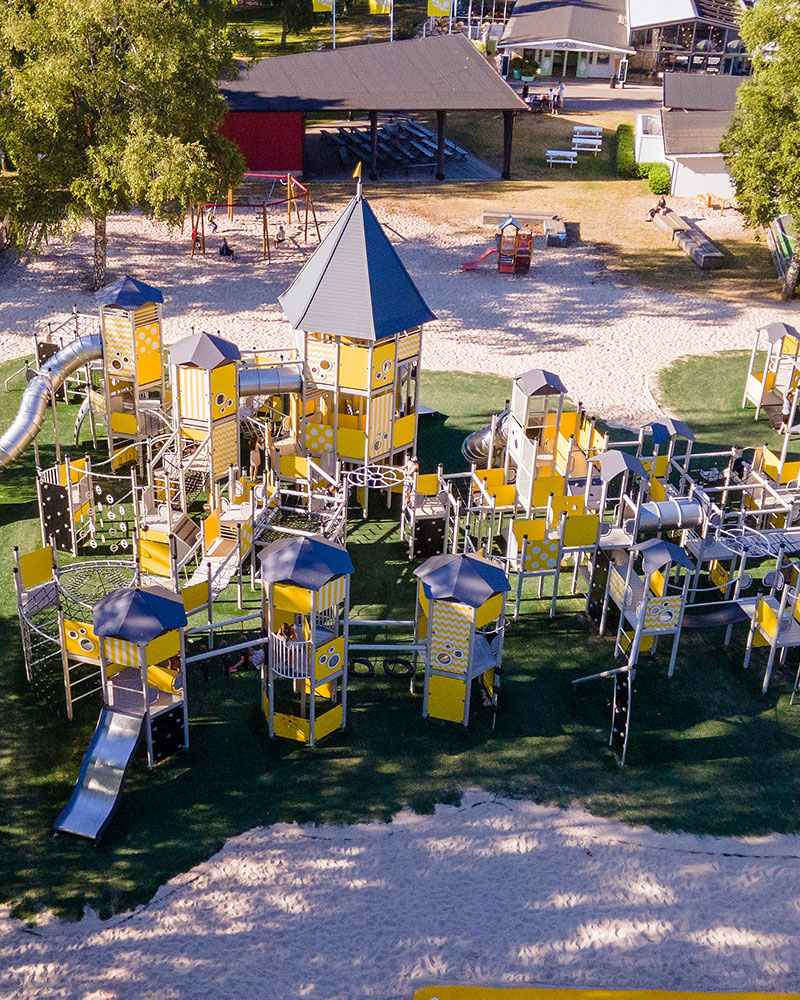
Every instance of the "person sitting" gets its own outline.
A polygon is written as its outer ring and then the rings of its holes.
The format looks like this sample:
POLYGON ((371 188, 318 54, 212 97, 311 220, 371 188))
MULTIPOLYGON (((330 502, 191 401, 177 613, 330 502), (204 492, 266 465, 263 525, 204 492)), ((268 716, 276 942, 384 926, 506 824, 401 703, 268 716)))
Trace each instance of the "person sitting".
POLYGON ((219 255, 225 257, 229 257, 232 261, 235 260, 235 255, 233 249, 229 245, 226 238, 223 236, 219 248, 219 255))
POLYGON ((646 221, 652 221, 656 214, 665 215, 669 212, 664 196, 661 196, 655 207, 650 209, 646 218, 646 221))
POLYGON ((286 236, 284 228, 282 224, 279 225, 274 238, 274 247, 277 249, 284 241, 285 243, 286 236))

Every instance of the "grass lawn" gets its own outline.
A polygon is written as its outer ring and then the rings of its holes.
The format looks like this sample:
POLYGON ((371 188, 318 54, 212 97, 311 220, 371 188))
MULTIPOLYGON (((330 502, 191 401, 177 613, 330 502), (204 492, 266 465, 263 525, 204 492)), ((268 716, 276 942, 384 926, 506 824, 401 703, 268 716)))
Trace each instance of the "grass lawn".
MULTIPOLYGON (((543 603, 526 602, 527 615, 508 629, 501 710, 494 730, 479 708, 469 728, 421 718, 421 695, 382 675, 351 681, 348 727, 312 750, 284 741, 269 741, 258 703, 258 680, 251 672, 226 678, 217 667, 205 683, 201 673, 190 673, 191 748, 149 774, 142 756, 134 761, 120 807, 99 847, 72 837, 53 838, 50 826, 69 795, 100 708, 86 702, 70 724, 35 699, 24 678, 11 576, 11 546, 27 550, 39 545, 30 454, 0 476, 0 641, 5 652, 0 662, 0 883, 3 899, 25 916, 45 907, 77 918, 88 905, 106 915, 148 900, 162 883, 211 855, 229 837, 256 825, 281 821, 344 823, 388 818, 404 804, 425 812, 439 802, 458 801, 460 788, 471 786, 548 803, 582 804, 596 813, 663 829, 725 834, 757 834, 800 829, 800 709, 787 706, 794 665, 778 671, 768 696, 759 695, 761 657, 743 673, 741 634, 727 652, 714 633, 690 632, 682 643, 675 679, 667 681, 665 654, 643 662, 638 673, 629 766, 620 769, 606 747, 611 682, 586 685, 574 693, 570 679, 612 665, 612 639, 598 637, 578 612, 582 603, 565 598, 555 619, 548 618, 543 603)), ((354 614, 375 617, 409 617, 414 597, 412 569, 397 538, 396 519, 376 504, 368 521, 353 513, 348 542, 356 568, 353 584, 354 614)), ((462 437, 505 403, 509 382, 495 377, 425 373, 421 399, 441 412, 427 424, 419 450, 424 467, 442 460, 455 469, 462 437)), ((6 427, 19 401, 19 390, 0 395, 0 426, 6 427)), ((42 462, 53 461, 48 425, 42 432, 42 462)), ((259 598, 245 589, 247 608, 255 608, 259 598)), ((60 415, 66 428, 73 414, 63 407, 60 415)), ((14 367, 0 365, 0 381, 14 367)))
MULTIPOLYGON (((328 48, 332 45, 331 14, 315 14, 316 24, 309 30, 288 34, 286 48, 281 48, 281 29, 280 4, 264 7, 243 7, 232 10, 228 17, 230 22, 248 24, 255 39, 259 57, 315 50, 321 44, 328 48)), ((336 0, 337 15, 336 34, 337 46, 389 40, 389 15, 371 15, 366 0, 336 0)), ((422 23, 426 16, 426 4, 420 0, 395 0, 394 11, 395 39, 400 38, 405 27, 422 23)))
POLYGON ((775 431, 763 414, 757 423, 754 419, 755 409, 750 403, 745 410, 741 406, 750 354, 743 351, 731 351, 704 356, 691 356, 679 359, 661 372, 654 388, 654 393, 659 403, 669 411, 687 422, 700 440, 716 446, 754 448, 767 444, 774 451, 780 452, 784 438, 775 431))

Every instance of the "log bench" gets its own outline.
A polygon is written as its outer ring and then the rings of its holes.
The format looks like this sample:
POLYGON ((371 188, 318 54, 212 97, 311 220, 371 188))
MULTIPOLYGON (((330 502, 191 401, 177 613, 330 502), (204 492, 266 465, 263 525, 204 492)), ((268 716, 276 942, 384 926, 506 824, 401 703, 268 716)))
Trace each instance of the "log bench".
POLYGON ((699 230, 673 211, 669 210, 666 214, 657 214, 653 220, 657 226, 669 235, 693 261, 701 270, 718 269, 723 265, 724 256, 712 242, 699 230))

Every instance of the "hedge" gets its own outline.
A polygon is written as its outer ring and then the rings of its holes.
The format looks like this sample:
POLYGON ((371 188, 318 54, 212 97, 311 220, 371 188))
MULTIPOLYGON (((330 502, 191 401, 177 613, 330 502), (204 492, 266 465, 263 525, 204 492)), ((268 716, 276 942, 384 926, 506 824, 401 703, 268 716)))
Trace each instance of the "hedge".
POLYGON ((638 166, 635 161, 633 127, 628 124, 620 124, 616 132, 616 166, 617 176, 622 179, 635 179, 640 176, 638 166))
POLYGON ((658 195, 667 195, 670 191, 671 183, 671 179, 669 167, 664 163, 656 163, 649 165, 648 180, 648 184, 651 192, 658 195))

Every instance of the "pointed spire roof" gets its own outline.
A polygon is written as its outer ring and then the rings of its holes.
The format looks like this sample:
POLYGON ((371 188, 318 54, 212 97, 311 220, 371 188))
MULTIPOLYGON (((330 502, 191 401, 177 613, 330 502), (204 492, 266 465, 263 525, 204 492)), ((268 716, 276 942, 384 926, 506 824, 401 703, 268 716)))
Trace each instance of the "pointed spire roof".
POLYGON ((436 318, 426 304, 365 199, 358 193, 348 205, 287 290, 278 297, 293 329, 372 341, 377 341, 436 318))
POLYGON ((163 303, 163 294, 159 289, 133 278, 126 274, 124 277, 113 283, 106 286, 95 294, 95 301, 98 306, 108 306, 112 305, 128 311, 132 311, 147 303, 163 303))

